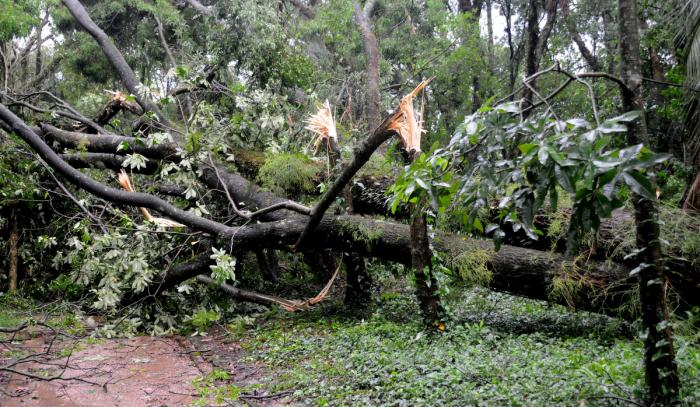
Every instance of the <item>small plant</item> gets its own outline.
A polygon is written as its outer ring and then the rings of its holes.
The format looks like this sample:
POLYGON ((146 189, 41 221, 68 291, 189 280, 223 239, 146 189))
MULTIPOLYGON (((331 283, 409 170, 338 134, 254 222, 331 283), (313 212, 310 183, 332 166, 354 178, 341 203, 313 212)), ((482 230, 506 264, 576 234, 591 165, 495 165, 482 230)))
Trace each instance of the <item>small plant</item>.
POLYGON ((51 293, 58 298, 61 298, 65 300, 72 301, 79 299, 83 293, 83 289, 80 285, 76 284, 70 276, 66 274, 61 274, 49 284, 48 288, 51 293))
POLYGON ((208 310, 201 308, 193 313, 186 321, 190 327, 192 327, 194 330, 193 336, 198 335, 205 336, 208 329, 212 325, 218 321, 221 317, 220 313, 216 310, 208 310))
POLYGON ((230 380, 230 374, 223 370, 219 369, 215 369, 205 376, 194 379, 192 383, 196 393, 200 397, 193 403, 197 406, 222 405, 228 405, 238 399, 242 391, 240 387, 232 384, 224 385, 220 383, 230 380))
POLYGON ((227 333, 230 338, 234 340, 240 340, 244 336, 248 329, 255 326, 255 318, 248 316, 238 316, 232 322, 227 325, 227 333))

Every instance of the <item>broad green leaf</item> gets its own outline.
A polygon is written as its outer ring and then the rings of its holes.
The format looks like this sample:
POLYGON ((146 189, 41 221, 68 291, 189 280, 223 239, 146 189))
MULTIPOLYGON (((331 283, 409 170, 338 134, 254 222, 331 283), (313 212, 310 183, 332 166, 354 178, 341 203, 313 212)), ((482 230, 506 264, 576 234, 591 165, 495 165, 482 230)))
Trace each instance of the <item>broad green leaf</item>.
POLYGON ((631 171, 622 173, 624 181, 630 188, 634 192, 648 199, 652 200, 656 200, 655 191, 652 184, 646 176, 635 170, 631 171))
POLYGON ((521 152, 525 155, 529 154, 532 150, 538 146, 537 144, 531 143, 523 143, 525 144, 520 144, 518 147, 521 152))

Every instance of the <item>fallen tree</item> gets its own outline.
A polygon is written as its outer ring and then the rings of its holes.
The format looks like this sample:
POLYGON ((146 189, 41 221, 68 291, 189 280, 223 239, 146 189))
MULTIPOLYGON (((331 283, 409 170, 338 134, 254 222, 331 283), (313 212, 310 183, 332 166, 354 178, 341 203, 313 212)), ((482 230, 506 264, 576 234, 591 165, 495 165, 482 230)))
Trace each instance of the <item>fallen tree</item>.
MULTIPOLYGON (((114 169, 125 162, 118 160, 128 153, 140 154, 148 159, 144 172, 151 172, 158 161, 179 161, 183 150, 173 143, 148 145, 137 139, 108 133, 79 115, 73 115, 72 119, 95 130, 94 134, 65 130, 43 122, 38 129, 31 128, 4 105, 0 104, 0 119, 5 130, 17 133, 51 168, 77 187, 112 203, 150 209, 223 243, 234 252, 251 251, 267 248, 290 251, 315 251, 326 249, 387 260, 411 266, 411 234, 408 225, 354 216, 329 214, 328 210, 377 148, 397 133, 389 127, 401 113, 396 111, 382 122, 355 151, 353 158, 338 175, 316 206, 310 208, 296 202, 260 190, 247 180, 231 172, 212 158, 195 163, 199 180, 211 190, 217 191, 234 219, 223 223, 188 212, 153 194, 123 191, 100 183, 80 172, 77 168, 93 165, 114 169), (58 146, 79 151, 60 156, 46 141, 55 141, 58 146)), ((594 261, 573 261, 559 254, 504 245, 497 253, 489 241, 473 239, 460 235, 437 232, 433 244, 445 264, 465 279, 519 295, 556 302, 583 309, 617 314, 621 308, 631 309, 627 303, 635 284, 624 265, 594 261)), ((63 1, 84 28, 96 39, 120 74, 126 87, 133 93, 138 81, 115 47, 92 21, 77 1, 63 1)), ((180 264, 146 291, 154 295, 202 273, 212 263, 204 252, 192 263, 180 264)), ((136 98, 142 109, 152 111, 167 124, 157 106, 146 98, 136 98)), ((698 301, 698 285, 690 285, 686 298, 689 303, 698 301)))
MULTIPOLYGON (((496 252, 491 242, 438 231, 434 240, 434 248, 440 253, 445 264, 461 274, 463 278, 486 284, 491 288, 527 297, 555 302, 581 309, 616 314, 629 311, 630 291, 635 285, 627 267, 617 263, 593 261, 574 262, 561 254, 506 245, 496 252), (484 267, 489 273, 473 277, 471 269, 484 267)), ((266 223, 237 226, 228 226, 181 211, 165 201, 150 194, 124 192, 93 181, 69 165, 20 119, 7 109, 0 105, 0 117, 53 167, 75 185, 109 201, 134 206, 142 206, 162 213, 192 228, 223 238, 237 250, 252 250, 265 247, 289 251, 302 234, 308 224, 307 208, 297 203, 262 190, 241 176, 229 171, 222 165, 200 164, 200 180, 212 190, 227 191, 236 204, 266 223)), ((411 265, 409 225, 357 216, 325 215, 304 244, 313 249, 326 248, 411 265)), ((165 273, 149 293, 154 294, 201 274, 211 263, 206 255, 191 264, 184 264, 176 268, 174 273, 165 273)), ((692 305, 697 305, 700 294, 694 276, 678 274, 677 286, 683 300, 692 305)), ((131 138, 120 136, 74 133, 70 135, 80 147, 90 150, 95 144, 87 142, 93 137, 105 137, 103 143, 110 144, 110 136, 129 142, 131 138)), ((112 161, 114 154, 84 152, 94 165, 104 160, 112 161)), ((142 150, 150 156, 173 157, 156 150, 150 151, 142 150)), ((41 126, 55 135, 67 134, 49 126, 41 126)), ((168 146, 169 151, 176 147, 168 146)))
MULTIPOLYGON (((625 267, 617 264, 592 261, 578 265, 558 254, 504 245, 497 253, 489 241, 473 239, 458 235, 438 232, 434 240, 434 248, 442 254, 444 262, 468 279, 472 268, 486 267, 489 275, 479 280, 492 288, 528 297, 556 302, 582 309, 616 314, 625 307, 634 283, 625 267), (563 285, 575 288, 569 291, 558 291, 552 287, 563 285)), ((269 222, 239 226, 228 226, 185 212, 154 196, 142 193, 129 193, 100 184, 67 165, 47 144, 18 118, 3 106, 0 106, 0 117, 10 126, 55 169, 75 185, 109 201, 128 205, 145 207, 159 212, 194 229, 206 232, 225 241, 237 250, 251 250, 265 247, 289 251, 308 226, 308 218, 288 209, 298 204, 260 190, 243 178, 220 168, 217 176, 213 166, 204 167, 202 180, 212 188, 223 189, 223 184, 238 204, 245 203, 249 211, 277 206, 281 210, 265 212, 259 216, 269 222)), ((410 234, 408 225, 357 216, 339 215, 325 215, 319 221, 319 225, 307 238, 305 246, 316 249, 325 248, 411 265, 410 234)), ((160 290, 172 287, 203 272, 210 263, 205 256, 192 264, 181 265, 174 274, 165 274, 150 293, 155 294, 160 290)))

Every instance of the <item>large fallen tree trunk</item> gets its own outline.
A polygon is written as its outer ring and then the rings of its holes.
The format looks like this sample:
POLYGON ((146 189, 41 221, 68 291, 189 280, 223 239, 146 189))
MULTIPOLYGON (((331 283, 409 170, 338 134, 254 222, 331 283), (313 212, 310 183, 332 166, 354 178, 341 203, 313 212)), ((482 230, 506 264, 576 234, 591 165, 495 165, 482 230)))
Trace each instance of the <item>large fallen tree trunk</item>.
MULTIPOLYGON (((504 245, 499 252, 494 252, 491 242, 473 239, 453 234, 437 233, 434 245, 448 264, 469 274, 469 267, 479 267, 481 262, 490 270, 490 287, 527 297, 552 301, 588 310, 614 313, 625 304, 634 283, 628 276, 627 267, 612 263, 592 262, 575 264, 558 254, 504 245), (556 285, 571 288, 563 291, 552 290, 556 285)), ((308 225, 308 218, 286 210, 265 213, 261 218, 272 222, 239 226, 227 226, 183 212, 164 201, 147 194, 118 191, 91 180, 68 165, 29 128, 7 110, 0 105, 1 117, 52 166, 74 184, 102 198, 118 203, 149 208, 158 211, 194 229, 206 232, 218 238, 224 238, 227 243, 238 250, 250 250, 266 247, 287 250, 295 243, 308 225)), ((405 225, 355 216, 335 216, 325 215, 308 238, 308 247, 313 249, 328 248, 406 264, 411 265, 409 226, 405 225)), ((217 188, 222 188, 224 182, 233 199, 239 203, 244 201, 250 210, 261 206, 294 203, 259 190, 242 177, 226 172, 222 167, 218 177, 212 166, 210 171, 203 171, 202 179, 217 188)), ((162 286, 172 286, 201 272, 200 268, 192 267, 192 273, 184 272, 162 286)), ((698 303, 700 291, 696 285, 688 288, 684 298, 690 303, 698 303)))
MULTIPOLYGON (((576 264, 557 254, 505 245, 496 253, 490 241, 474 239, 459 235, 437 232, 434 241, 434 249, 438 251, 445 262, 455 268, 483 265, 491 272, 487 284, 490 288, 526 297, 554 302, 580 309, 617 315, 629 311, 628 304, 636 280, 629 277, 629 269, 616 263, 591 262, 576 264), (559 280, 576 284, 577 288, 570 296, 559 295, 551 290, 552 283, 559 280)), ((309 246, 317 249, 328 248, 399 263, 407 266, 411 266, 410 233, 408 225, 351 215, 324 217, 308 241, 309 246)), ((285 250, 295 242, 306 226, 307 217, 295 216, 283 220, 242 227, 227 242, 242 250, 269 247, 285 250)), ((153 295, 160 290, 170 288, 207 270, 209 263, 203 255, 193 263, 186 263, 174 268, 172 273, 165 273, 149 293, 153 295)))
MULTIPOLYGON (((436 249, 444 252, 443 256, 453 268, 478 267, 474 260, 483 261, 490 271, 490 287, 524 296, 558 302, 589 310, 613 312, 625 303, 629 290, 633 285, 624 266, 597 262, 575 265, 560 255, 505 245, 497 254, 492 250, 490 242, 470 239, 461 236, 438 233, 435 244, 436 249), (552 287, 566 287, 564 291, 552 287)), ((276 209, 261 213, 257 219, 272 223, 235 227, 227 226, 185 213, 148 194, 130 194, 104 187, 79 173, 58 156, 48 157, 50 153, 55 155, 40 138, 17 118, 6 115, 5 122, 29 139, 25 138, 51 165, 79 187, 114 202, 145 207, 161 212, 195 229, 233 240, 238 248, 255 249, 263 246, 287 250, 295 243, 308 223, 308 216, 296 216, 300 211, 296 203, 261 190, 245 179, 219 166, 217 172, 212 165, 200 165, 200 180, 210 188, 227 191, 239 207, 245 207, 248 213, 262 207, 276 209)), ((345 252, 351 252, 410 265, 410 240, 407 226, 389 222, 381 222, 359 217, 342 217, 324 216, 321 224, 308 239, 310 249, 329 248, 345 252)), ((64 131, 44 125, 43 132, 63 144, 87 149, 90 153, 82 153, 84 159, 99 161, 109 156, 112 161, 115 156, 94 154, 93 151, 109 151, 124 142, 137 146, 144 155, 156 158, 174 159, 177 146, 169 144, 149 148, 135 143, 133 138, 105 134, 93 135, 64 131)), ((700 299, 700 289, 694 276, 678 273, 673 284, 688 304, 697 304, 700 299)), ((191 267, 191 273, 182 273, 162 287, 169 287, 201 272, 201 268, 191 267)), ((63 155, 79 167, 85 166, 73 157, 63 155)), ((116 162, 106 166, 117 167, 116 162)))

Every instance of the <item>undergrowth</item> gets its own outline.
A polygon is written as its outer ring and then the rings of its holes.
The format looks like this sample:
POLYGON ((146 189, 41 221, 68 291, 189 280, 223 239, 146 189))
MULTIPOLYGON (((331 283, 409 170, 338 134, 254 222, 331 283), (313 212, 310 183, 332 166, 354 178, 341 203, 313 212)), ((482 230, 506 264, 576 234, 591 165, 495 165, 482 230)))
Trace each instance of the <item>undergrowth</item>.
MULTIPOLYGON (((251 362, 263 363, 273 371, 264 386, 270 393, 293 390, 293 404, 310 405, 571 405, 625 405, 624 399, 639 400, 643 397, 642 343, 628 324, 602 315, 569 311, 562 307, 476 288, 468 290, 453 290, 445 299, 453 315, 445 333, 429 333, 424 330, 414 298, 410 293, 394 292, 382 294, 376 311, 362 320, 343 314, 329 314, 329 309, 338 310, 338 305, 330 303, 304 314, 278 314, 245 334, 242 341, 251 362)), ((685 405, 697 405, 700 399, 700 350, 692 337, 679 336, 677 340, 679 366, 684 384, 683 396, 685 405)))

